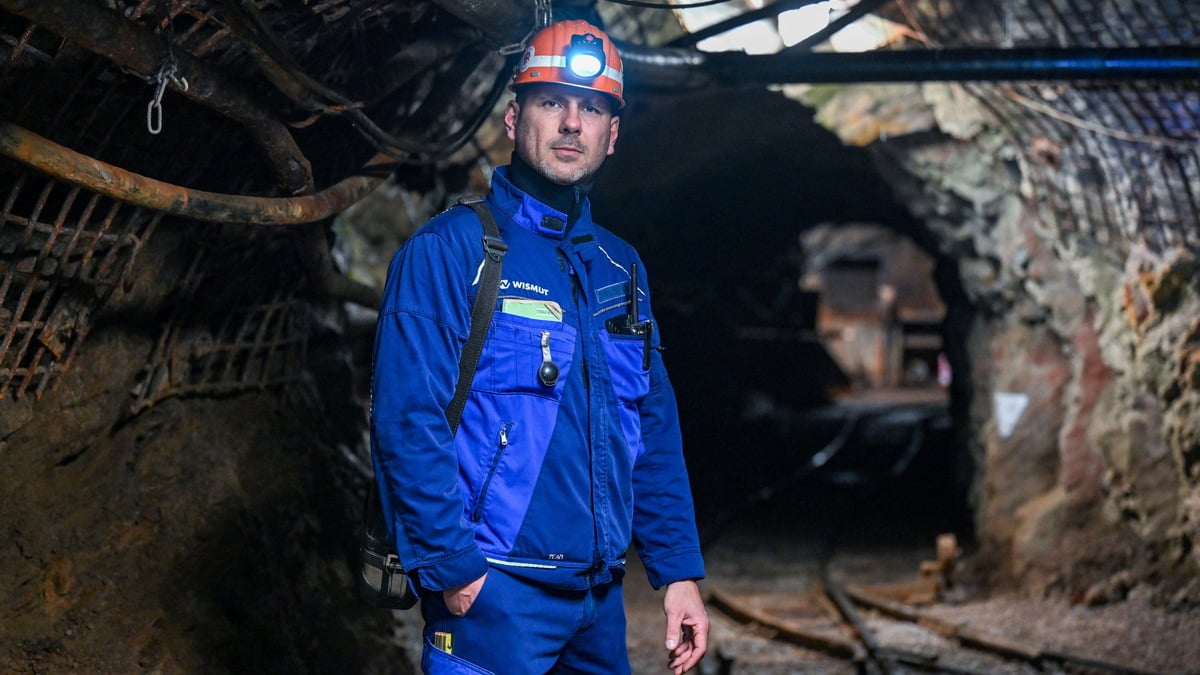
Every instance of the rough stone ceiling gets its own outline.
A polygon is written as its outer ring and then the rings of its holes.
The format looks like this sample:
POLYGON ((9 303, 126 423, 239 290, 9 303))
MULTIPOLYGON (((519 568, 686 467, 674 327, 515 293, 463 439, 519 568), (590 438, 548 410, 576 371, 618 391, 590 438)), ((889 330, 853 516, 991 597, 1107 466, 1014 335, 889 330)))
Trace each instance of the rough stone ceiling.
MULTIPOLYGON (((293 2, 238 0, 0 0, 0 83, 4 186, 0 239, 5 261, 0 297, 6 320, 0 345, 0 387, 6 396, 41 391, 71 360, 91 321, 164 214, 225 225, 234 239, 247 235, 240 222, 287 224, 324 221, 360 198, 395 167, 466 164, 488 149, 472 136, 493 112, 518 44, 544 6, 501 0, 483 3, 356 0, 293 2)), ((1012 136, 1029 145, 1033 162, 1055 176, 1035 185, 1059 218, 1103 241, 1117 236, 1141 242, 1155 255, 1179 246, 1197 250, 1197 230, 1179 224, 1198 220, 1197 107, 1193 81, 1175 74, 1166 79, 963 83, 1012 136), (1127 197, 1115 204, 1055 188, 1094 173, 1110 177, 1127 197), (1128 166, 1146 166, 1145 173, 1121 171, 1128 166)), ((888 48, 900 52, 973 49, 1181 47, 1197 44, 1196 3, 1183 0, 1063 2, 867 2, 909 36, 888 48)), ((800 66, 794 47, 765 61, 655 46, 684 42, 673 13, 613 3, 571 2, 552 6, 555 16, 590 16, 625 41, 631 89, 728 87, 800 66)), ((319 233, 309 232, 298 266, 317 293, 371 305, 374 291, 332 273, 319 233)), ((263 338, 246 348, 270 350, 277 342, 263 338)), ((251 303, 256 308, 279 302, 270 294, 251 303)), ((220 277, 220 272, 198 272, 195 279, 220 277)), ((255 386, 275 377, 247 378, 255 386)), ((235 332, 221 339, 240 345, 235 332)))

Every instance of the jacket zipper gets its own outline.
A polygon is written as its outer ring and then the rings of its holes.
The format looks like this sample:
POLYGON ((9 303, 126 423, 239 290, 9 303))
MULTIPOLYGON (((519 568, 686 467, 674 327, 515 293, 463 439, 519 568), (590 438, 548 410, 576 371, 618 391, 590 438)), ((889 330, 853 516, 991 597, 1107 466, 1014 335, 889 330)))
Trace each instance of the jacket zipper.
POLYGON ((590 488, 589 493, 589 505, 592 515, 593 539, 592 566, 589 571, 593 574, 601 567, 603 559, 600 543, 601 537, 599 519, 596 508, 596 458, 592 428, 593 424, 592 391, 587 342, 592 338, 590 334, 588 301, 590 297, 584 285, 583 280, 568 259, 569 273, 572 279, 572 291, 573 299, 580 321, 579 329, 580 367, 584 389, 585 405, 584 414, 587 439, 588 467, 590 488))
POLYGON ((481 520, 484 502, 504 451, 508 444, 508 433, 513 424, 506 422, 500 427, 498 444, 491 460, 488 472, 477 497, 471 516, 471 521, 477 523, 481 520))

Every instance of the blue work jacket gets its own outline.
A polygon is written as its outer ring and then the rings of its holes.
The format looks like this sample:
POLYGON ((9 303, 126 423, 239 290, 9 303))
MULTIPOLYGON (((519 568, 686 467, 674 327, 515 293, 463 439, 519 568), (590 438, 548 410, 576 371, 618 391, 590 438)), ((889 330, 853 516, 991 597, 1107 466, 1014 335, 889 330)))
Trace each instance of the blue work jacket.
POLYGON ((438 215, 409 239, 392 260, 377 325, 372 404, 372 453, 383 505, 402 564, 424 590, 444 590, 471 582, 494 565, 551 587, 583 589, 623 574, 625 552, 633 540, 653 586, 704 576, 673 391, 658 352, 658 331, 652 332, 648 368, 643 368, 647 345, 643 337, 610 333, 607 320, 628 313, 631 292, 638 292, 639 319, 653 322, 646 284, 630 289, 632 264, 644 269, 633 247, 593 222, 586 200, 577 221, 565 229, 566 216, 516 188, 500 166, 486 199, 508 247, 496 306, 456 436, 452 435, 444 413, 457 383, 459 358, 469 334, 471 306, 479 289, 484 254, 481 223, 468 207, 454 207, 438 215), (539 379, 538 370, 549 359, 559 370, 552 386, 539 379))

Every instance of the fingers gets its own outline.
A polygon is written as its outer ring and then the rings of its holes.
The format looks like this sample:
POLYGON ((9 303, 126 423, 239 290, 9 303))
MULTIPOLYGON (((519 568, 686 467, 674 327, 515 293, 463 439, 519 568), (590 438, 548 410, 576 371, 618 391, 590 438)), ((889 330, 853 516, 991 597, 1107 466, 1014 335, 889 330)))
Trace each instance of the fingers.
POLYGON ((487 577, 486 573, 477 579, 463 586, 443 591, 443 599, 448 611, 455 616, 464 616, 473 604, 487 577))
POLYGON ((667 620, 665 643, 669 653, 668 667, 679 675, 697 665, 707 650, 707 640, 710 624, 697 584, 689 580, 668 585, 664 600, 664 609, 667 620))
POLYGON ((681 630, 681 643, 671 650, 668 666, 678 675, 688 671, 697 665, 707 651, 707 630, 696 631, 689 625, 684 624, 681 630))
POLYGON ((452 591, 448 590, 443 592, 443 598, 448 611, 452 615, 457 616, 461 616, 465 615, 471 603, 470 597, 460 592, 452 591))
POLYGON ((674 652, 680 645, 680 631, 675 628, 677 622, 671 620, 671 617, 668 617, 668 625, 665 642, 666 650, 674 652))

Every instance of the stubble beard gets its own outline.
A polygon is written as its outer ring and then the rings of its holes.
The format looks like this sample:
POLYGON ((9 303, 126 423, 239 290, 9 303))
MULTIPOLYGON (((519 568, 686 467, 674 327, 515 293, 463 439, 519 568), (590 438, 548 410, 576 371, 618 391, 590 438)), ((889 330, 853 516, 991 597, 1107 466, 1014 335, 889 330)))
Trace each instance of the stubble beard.
POLYGON ((562 170, 549 160, 542 159, 535 163, 535 168, 544 176, 555 184, 566 186, 575 185, 584 182, 595 172, 584 165, 572 169, 562 170))
POLYGON ((590 165, 586 160, 581 157, 581 164, 564 166, 555 162, 553 148, 565 146, 577 149, 586 154, 586 151, 580 140, 570 137, 563 137, 546 144, 544 154, 538 154, 536 160, 530 161, 533 152, 525 152, 525 160, 542 175, 555 184, 566 186, 581 184, 589 180, 599 167, 590 165))

